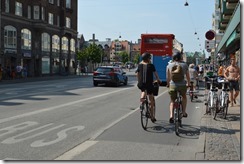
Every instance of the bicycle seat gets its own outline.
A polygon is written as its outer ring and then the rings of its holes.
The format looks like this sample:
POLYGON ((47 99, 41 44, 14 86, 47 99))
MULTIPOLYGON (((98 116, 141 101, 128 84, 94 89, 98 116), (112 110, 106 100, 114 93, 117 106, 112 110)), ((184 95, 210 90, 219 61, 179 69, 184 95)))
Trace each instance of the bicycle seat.
POLYGON ((219 90, 216 88, 212 88, 211 91, 213 92, 217 92, 219 90))
POLYGON ((229 89, 223 89, 223 91, 229 92, 231 90, 229 89))

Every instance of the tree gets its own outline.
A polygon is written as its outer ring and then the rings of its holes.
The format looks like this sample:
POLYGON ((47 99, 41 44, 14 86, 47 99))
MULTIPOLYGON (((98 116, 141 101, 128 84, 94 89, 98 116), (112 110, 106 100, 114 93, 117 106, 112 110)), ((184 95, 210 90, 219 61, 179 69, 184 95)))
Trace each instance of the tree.
POLYGON ((119 53, 119 55, 121 59, 122 63, 125 63, 129 61, 129 56, 127 52, 123 51, 119 53))
POLYGON ((88 48, 86 50, 87 56, 88 54, 88 58, 93 64, 95 63, 99 63, 101 61, 101 57, 102 51, 96 44, 90 44, 88 48))

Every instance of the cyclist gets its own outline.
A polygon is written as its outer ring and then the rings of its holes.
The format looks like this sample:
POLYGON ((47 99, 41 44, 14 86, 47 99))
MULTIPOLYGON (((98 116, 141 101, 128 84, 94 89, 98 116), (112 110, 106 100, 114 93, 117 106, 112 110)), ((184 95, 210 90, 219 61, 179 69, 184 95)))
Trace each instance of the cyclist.
MULTIPOLYGON (((197 90, 196 89, 196 86, 198 78, 198 73, 197 72, 194 68, 194 64, 193 63, 189 65, 189 71, 190 79, 193 83, 193 91, 197 90)), ((199 98, 196 96, 195 94, 195 98, 199 98)))
POLYGON ((167 73, 167 87, 169 87, 169 93, 171 98, 170 107, 170 117, 169 121, 170 123, 174 123, 173 112, 173 108, 174 102, 177 97, 177 94, 176 90, 179 90, 182 97, 183 118, 188 116, 186 112, 187 97, 186 94, 187 90, 187 86, 188 86, 190 86, 190 77, 189 73, 188 66, 183 60, 182 55, 181 53, 177 51, 178 52, 173 52, 172 58, 173 56, 173 62, 168 65, 166 75, 167 73), (172 69, 175 64, 179 64, 182 68, 183 72, 182 73, 183 78, 182 80, 178 82, 174 82, 172 79, 172 69), (187 81, 187 85, 185 80, 184 77, 186 77, 187 81))
POLYGON ((147 52, 146 52, 142 54, 142 61, 138 66, 136 73, 138 79, 138 83, 137 85, 138 87, 141 91, 141 96, 140 101, 143 102, 145 98, 146 94, 145 91, 147 91, 147 95, 149 95, 150 105, 151 117, 151 121, 154 123, 156 121, 155 114, 155 102, 153 92, 153 88, 154 75, 157 80, 158 84, 162 83, 161 82, 159 79, 158 73, 156 71, 155 67, 151 62, 151 54, 147 52))

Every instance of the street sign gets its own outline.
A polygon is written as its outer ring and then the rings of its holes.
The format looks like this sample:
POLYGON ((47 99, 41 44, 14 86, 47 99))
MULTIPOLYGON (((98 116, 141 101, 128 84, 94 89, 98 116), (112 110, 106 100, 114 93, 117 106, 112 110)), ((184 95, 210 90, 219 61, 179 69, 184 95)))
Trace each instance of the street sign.
POLYGON ((215 41, 213 40, 205 40, 205 49, 211 49, 215 48, 215 41))
POLYGON ((208 30, 210 31, 207 31, 205 35, 206 39, 211 40, 215 38, 215 32, 212 30, 208 30))

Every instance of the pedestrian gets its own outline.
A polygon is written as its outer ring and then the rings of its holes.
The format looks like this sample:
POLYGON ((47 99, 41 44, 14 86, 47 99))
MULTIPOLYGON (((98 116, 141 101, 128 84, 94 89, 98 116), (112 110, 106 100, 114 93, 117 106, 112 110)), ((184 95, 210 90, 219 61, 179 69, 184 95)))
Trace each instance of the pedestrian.
POLYGON ((85 71, 85 75, 88 75, 88 66, 86 64, 84 70, 85 71))
POLYGON ((225 71, 224 76, 229 82, 230 94, 230 99, 231 105, 233 108, 233 103, 236 104, 236 99, 239 94, 240 88, 239 89, 240 72, 240 68, 236 65, 236 61, 235 57, 233 57, 230 59, 231 63, 230 66, 227 67, 225 71), (234 91, 235 89, 235 93, 234 95, 234 91))
POLYGON ((27 65, 25 64, 22 69, 22 72, 23 78, 27 78, 27 65))
POLYGON ((138 66, 137 71, 136 69, 136 74, 138 81, 137 87, 141 90, 141 94, 140 101, 142 103, 147 95, 149 96, 150 104, 151 117, 151 121, 154 123, 156 121, 155 114, 155 101, 153 93, 154 88, 153 84, 154 80, 154 76, 157 80, 158 84, 162 83, 161 82, 160 80, 157 72, 154 65, 151 62, 151 54, 146 52, 142 54, 142 61, 138 66))
POLYGON ((219 64, 218 75, 220 77, 224 77, 224 66, 221 64, 219 64))

